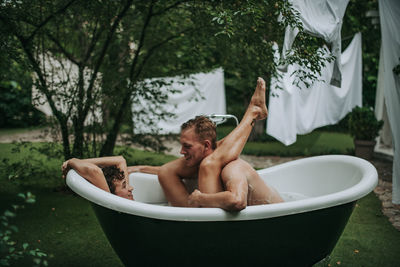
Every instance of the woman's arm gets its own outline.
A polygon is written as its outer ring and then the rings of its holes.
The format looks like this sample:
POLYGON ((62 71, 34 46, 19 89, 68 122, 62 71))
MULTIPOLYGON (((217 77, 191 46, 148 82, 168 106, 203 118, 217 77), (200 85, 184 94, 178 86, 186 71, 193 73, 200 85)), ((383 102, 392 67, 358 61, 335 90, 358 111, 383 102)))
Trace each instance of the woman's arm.
POLYGON ((139 172, 151 174, 158 174, 160 169, 160 166, 156 166, 142 165, 137 165, 133 166, 128 166, 127 169, 128 173, 137 172, 139 172))
POLYGON ((208 207, 221 208, 228 211, 239 211, 247 207, 247 201, 243 198, 237 196, 229 191, 225 191, 217 193, 210 193, 212 194, 202 193, 196 189, 189 197, 189 205, 193 207, 208 207))
POLYGON ((248 184, 246 178, 235 178, 237 179, 232 179, 226 184, 227 190, 222 192, 214 193, 203 193, 196 189, 189 197, 188 202, 190 206, 195 207, 210 207, 221 208, 225 210, 232 211, 239 211, 247 207, 248 184))
POLYGON ((101 167, 103 167, 115 165, 118 167, 120 167, 125 164, 126 167, 126 160, 121 156, 111 156, 109 157, 104 157, 94 158, 82 159, 82 161, 94 164, 95 165, 101 167))
POLYGON ((91 163, 101 168, 114 165, 118 167, 122 172, 124 172, 125 177, 128 177, 129 173, 128 173, 126 161, 124 157, 120 156, 111 156, 107 157, 101 157, 97 158, 81 159, 86 162, 91 163))
POLYGON ((110 192, 110 190, 107 183, 101 168, 87 160, 82 160, 75 158, 73 158, 69 160, 64 162, 62 166, 63 175, 64 179, 66 175, 71 168, 75 170, 76 172, 87 180, 94 185, 108 192, 110 192))

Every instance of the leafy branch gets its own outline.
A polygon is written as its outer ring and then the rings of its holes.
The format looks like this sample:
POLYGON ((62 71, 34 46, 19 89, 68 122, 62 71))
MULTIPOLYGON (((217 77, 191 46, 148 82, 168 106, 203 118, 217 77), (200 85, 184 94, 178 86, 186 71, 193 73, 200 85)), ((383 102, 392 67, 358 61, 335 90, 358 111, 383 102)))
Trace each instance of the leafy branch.
MULTIPOLYGON (((31 248, 29 244, 26 242, 19 246, 17 242, 12 239, 12 234, 18 232, 18 229, 15 225, 11 224, 11 220, 16 217, 17 211, 24 208, 24 205, 17 205, 15 204, 11 206, 11 209, 5 210, 2 215, 0 215, 0 266, 10 266, 12 262, 28 257, 33 257, 33 266, 48 266, 48 263, 46 259, 48 255, 44 252, 37 248, 31 248)), ((29 204, 35 203, 35 197, 32 193, 28 192, 26 194, 20 193, 17 196, 23 199, 24 203, 29 204)))

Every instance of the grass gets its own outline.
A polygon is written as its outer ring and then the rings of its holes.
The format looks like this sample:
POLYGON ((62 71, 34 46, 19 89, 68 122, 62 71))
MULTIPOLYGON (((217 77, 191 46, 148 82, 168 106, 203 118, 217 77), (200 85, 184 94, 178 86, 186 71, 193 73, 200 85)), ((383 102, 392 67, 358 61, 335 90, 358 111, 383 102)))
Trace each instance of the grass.
MULTIPOLYGON (((264 140, 261 142, 248 142, 245 146, 243 153, 244 154, 260 156, 281 156, 285 157, 302 155, 303 156, 310 156, 332 154, 353 154, 354 148, 353 140, 351 136, 345 133, 340 133, 328 132, 320 130, 316 130, 309 134, 305 135, 298 135, 296 143, 286 146, 276 140, 272 137, 267 135, 260 137, 264 140)), ((218 138, 222 138, 234 128, 231 127, 218 127, 218 138)))
MULTIPOLYGON (((88 201, 74 195, 60 192, 36 191, 37 202, 19 213, 15 221, 20 231, 14 238, 20 242, 27 242, 33 247, 37 247, 49 254, 49 266, 122 266, 121 262, 111 248, 98 223, 88 201)), ((346 228, 329 259, 317 265, 318 267, 331 265, 332 266, 344 266, 397 266, 400 261, 400 233, 391 226, 380 211, 380 202, 373 193, 360 200, 352 215, 346 228)), ((13 194, 1 192, 1 200, 0 209, 4 208, 5 204, 15 201, 13 194)), ((22 263, 18 262, 15 266, 22 266, 27 265, 26 261, 22 263)))
MULTIPOLYGON (((60 169, 63 160, 59 158, 48 159, 36 150, 47 145, 46 143, 30 143, 26 146, 21 146, 16 153, 17 144, 0 144, 0 165, 0 213, 16 204, 21 202, 17 196, 17 193, 31 191, 36 197, 36 203, 32 205, 25 205, 25 209, 19 211, 12 224, 16 225, 20 231, 13 236, 20 248, 25 241, 32 247, 41 249, 49 255, 48 261, 50 266, 122 266, 121 262, 112 249, 102 231, 88 201, 77 196, 65 189, 60 169), (18 174, 13 180, 9 180, 9 173, 18 174), (2 161, 7 158, 9 159, 7 165, 2 161), (37 172, 33 172, 30 167, 35 168, 37 172), (25 170, 18 173, 17 168, 25 170), (31 162, 35 166, 26 166, 31 162)), ((160 165, 176 157, 137 150, 129 149, 126 159, 129 165, 138 164, 145 164, 160 165)), ((28 266, 32 264, 31 258, 16 262, 14 266, 28 266)))
POLYGON ((392 266, 399 266, 400 260, 400 232, 393 227, 385 216, 381 213, 381 203, 374 193, 370 193, 369 195, 359 200, 355 209, 340 239, 331 255, 329 263, 333 266, 383 266, 387 267, 392 266))
MULTIPOLYGON (((32 205, 27 206, 19 212, 13 223, 18 227, 19 232, 12 238, 17 241, 19 247, 25 242, 29 243, 31 248, 38 248, 48 254, 48 258, 49 266, 123 266, 116 254, 113 251, 101 229, 88 201, 70 193, 63 192, 41 191, 34 190, 33 192, 36 196, 36 203, 32 205)), ((17 200, 14 193, 1 191, 1 200, 0 209, 7 208, 4 203, 16 203, 17 200)), ((15 262, 13 266, 32 266, 32 259, 27 258, 23 260, 15 262)))
MULTIPOLYGON (((24 242, 29 242, 30 246, 39 248, 49 255, 48 260, 50 266, 123 266, 110 246, 100 227, 88 201, 67 191, 58 189, 63 185, 60 170, 62 160, 56 157, 50 160, 39 155, 36 150, 32 150, 24 146, 19 153, 12 153, 15 144, 0 144, 0 163, 5 158, 10 158, 10 162, 24 161, 39 164, 43 166, 31 166, 43 171, 36 173, 23 173, 13 182, 8 181, 8 174, 16 170, 4 168, 0 169, 0 213, 18 201, 16 193, 30 191, 36 195, 36 203, 32 205, 26 205, 25 209, 19 211, 17 216, 12 221, 19 229, 18 233, 14 234, 13 239, 17 241, 20 247, 24 242)), ((381 204, 375 195, 371 193, 359 201, 343 233, 330 257, 315 266, 398 266, 400 262, 400 232, 395 229, 381 212, 381 204)), ((345 138, 339 134, 329 134, 321 132, 316 134, 299 138, 298 151, 309 151, 309 153, 322 153, 343 146, 343 151, 349 148, 350 144, 343 144, 345 138)), ((161 164, 174 158, 169 156, 136 150, 130 150, 127 158, 128 164, 161 164)), ((31 265, 31 259, 26 259, 20 262, 16 262, 13 266, 22 266, 31 265)), ((265 147, 272 151, 274 141, 266 141, 272 143, 265 147)), ((43 143, 33 144, 38 148, 47 145, 43 143)))
POLYGON ((43 127, 39 126, 35 127, 21 128, 12 128, 0 129, 0 136, 10 135, 20 133, 24 133, 29 132, 33 130, 45 129, 43 127))

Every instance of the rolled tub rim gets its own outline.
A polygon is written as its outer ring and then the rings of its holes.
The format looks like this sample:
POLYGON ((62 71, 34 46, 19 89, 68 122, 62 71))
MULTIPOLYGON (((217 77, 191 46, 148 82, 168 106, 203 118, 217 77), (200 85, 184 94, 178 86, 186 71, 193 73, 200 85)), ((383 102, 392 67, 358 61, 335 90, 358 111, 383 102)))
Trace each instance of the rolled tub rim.
POLYGON ((321 196, 288 202, 264 205, 250 206, 239 212, 230 212, 217 208, 194 208, 163 206, 128 200, 107 192, 93 185, 74 171, 73 169, 69 171, 66 180, 67 185, 76 193, 82 197, 98 205, 121 212, 149 218, 174 221, 235 221, 263 219, 277 217, 327 208, 344 204, 355 201, 363 197, 372 191, 377 186, 377 172, 374 166, 366 160, 352 156, 344 155, 326 155, 304 158, 295 160, 257 171, 262 175, 265 171, 266 172, 300 164, 310 161, 342 161, 359 166, 362 173, 362 178, 358 183, 342 191, 337 192, 321 196))

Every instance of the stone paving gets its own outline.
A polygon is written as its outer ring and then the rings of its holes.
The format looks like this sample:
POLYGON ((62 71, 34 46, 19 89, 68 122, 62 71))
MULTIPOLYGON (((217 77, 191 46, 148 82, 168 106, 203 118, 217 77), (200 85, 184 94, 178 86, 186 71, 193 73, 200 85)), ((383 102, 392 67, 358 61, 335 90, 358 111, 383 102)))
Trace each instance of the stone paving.
POLYGON ((383 214, 389 218, 389 220, 396 229, 400 231, 400 205, 393 204, 392 201, 392 183, 381 179, 379 179, 378 186, 374 189, 374 193, 378 196, 382 203, 382 210, 383 214))

